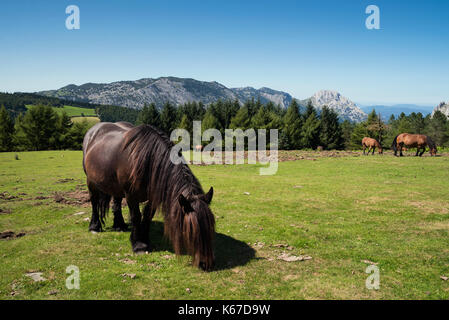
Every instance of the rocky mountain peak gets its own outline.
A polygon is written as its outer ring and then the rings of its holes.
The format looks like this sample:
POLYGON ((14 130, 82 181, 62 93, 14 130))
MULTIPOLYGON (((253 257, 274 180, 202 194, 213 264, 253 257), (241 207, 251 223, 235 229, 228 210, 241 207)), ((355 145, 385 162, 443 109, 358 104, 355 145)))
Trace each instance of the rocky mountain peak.
POLYGON ((318 109, 320 109, 324 106, 327 106, 337 112, 342 120, 347 120, 359 122, 365 120, 368 115, 360 109, 356 104, 336 91, 330 90, 322 90, 315 93, 310 99, 312 105, 318 109))

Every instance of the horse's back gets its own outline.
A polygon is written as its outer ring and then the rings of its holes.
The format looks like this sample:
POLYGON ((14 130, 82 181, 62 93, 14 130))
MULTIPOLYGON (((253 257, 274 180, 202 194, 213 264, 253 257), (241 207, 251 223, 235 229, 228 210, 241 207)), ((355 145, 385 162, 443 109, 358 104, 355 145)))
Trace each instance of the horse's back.
POLYGON ((89 181, 93 182, 96 186, 107 185, 113 185, 116 181, 117 169, 120 158, 123 153, 122 149, 125 133, 134 126, 125 122, 119 123, 113 123, 103 122, 95 125, 86 133, 83 144, 83 167, 89 181))

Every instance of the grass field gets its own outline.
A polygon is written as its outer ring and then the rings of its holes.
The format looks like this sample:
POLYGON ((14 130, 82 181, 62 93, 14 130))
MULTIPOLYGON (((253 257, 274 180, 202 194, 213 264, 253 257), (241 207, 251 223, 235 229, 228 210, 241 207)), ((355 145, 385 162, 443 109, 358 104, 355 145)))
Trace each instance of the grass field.
POLYGON ((100 120, 98 117, 89 117, 87 116, 83 117, 81 116, 71 117, 72 122, 80 122, 84 120, 85 119, 89 124, 93 125, 101 121, 100 120))
MULTIPOLYGON (((69 117, 80 117, 84 114, 85 117, 95 117, 97 116, 95 110, 95 109, 82 108, 78 107, 71 106, 65 105, 65 106, 60 108, 58 107, 51 107, 59 114, 63 114, 61 113, 65 111, 69 117)), ((33 107, 32 105, 28 105, 26 106, 28 109, 33 107)))
POLYGON ((19 160, 14 160, 14 153, 0 153, 0 232, 10 230, 23 236, 0 240, 0 299, 413 299, 449 299, 449 261, 449 157, 397 158, 390 155, 363 157, 358 156, 305 158, 297 161, 281 162, 275 176, 258 176, 259 165, 191 166, 205 189, 213 186, 215 191, 212 208, 216 218, 216 270, 206 273, 190 266, 190 256, 175 257, 168 242, 162 239, 163 223, 158 214, 151 228, 152 252, 146 255, 134 255, 130 248, 129 233, 111 232, 112 219, 108 219, 106 232, 94 234, 88 232, 90 210, 85 198, 85 178, 81 164, 82 153, 78 151, 19 152, 19 160), (365 287, 366 269, 373 262, 380 268, 380 290, 369 290, 365 287), (65 286, 68 265, 78 266, 80 271, 80 290, 68 290, 65 286), (310 260, 289 262, 279 259, 282 254, 310 256, 310 260), (35 282, 25 274, 39 271, 46 280, 35 282))

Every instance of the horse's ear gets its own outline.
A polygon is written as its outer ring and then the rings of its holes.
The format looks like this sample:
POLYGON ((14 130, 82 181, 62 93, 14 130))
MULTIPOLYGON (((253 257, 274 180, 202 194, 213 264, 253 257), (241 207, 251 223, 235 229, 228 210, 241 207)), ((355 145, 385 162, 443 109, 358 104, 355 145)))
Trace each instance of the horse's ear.
POLYGON ((193 211, 193 210, 188 199, 181 194, 180 193, 178 200, 180 205, 186 213, 193 211))
POLYGON ((209 192, 205 194, 205 202, 208 204, 210 204, 212 200, 213 196, 213 187, 211 187, 209 191, 207 191, 209 192))

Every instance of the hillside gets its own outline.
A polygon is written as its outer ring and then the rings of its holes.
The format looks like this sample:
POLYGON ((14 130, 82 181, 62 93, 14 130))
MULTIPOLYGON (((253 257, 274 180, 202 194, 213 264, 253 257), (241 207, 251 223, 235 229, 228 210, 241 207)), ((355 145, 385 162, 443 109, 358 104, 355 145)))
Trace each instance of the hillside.
POLYGON ((199 81, 194 79, 170 77, 163 77, 155 79, 147 78, 134 81, 120 81, 106 84, 88 83, 78 86, 72 84, 57 90, 42 91, 37 94, 60 98, 66 100, 87 102, 97 104, 117 105, 135 109, 141 109, 145 104, 154 103, 159 106, 166 102, 172 103, 176 105, 194 101, 200 101, 207 105, 218 100, 238 100, 242 103, 251 98, 260 98, 262 102, 272 101, 281 104, 282 107, 286 107, 290 102, 292 98, 289 94, 267 88, 263 88, 258 90, 250 87, 244 88, 237 88, 231 89, 215 81, 211 82, 199 81))

